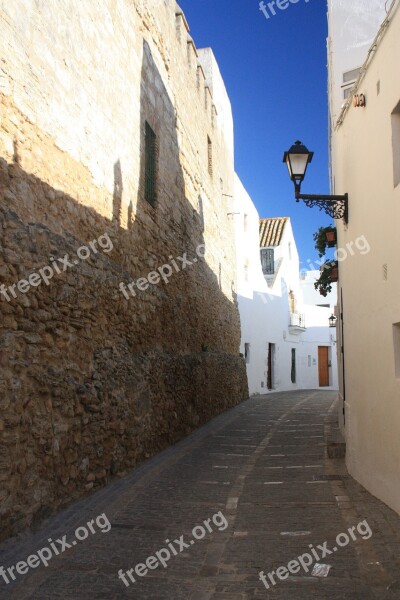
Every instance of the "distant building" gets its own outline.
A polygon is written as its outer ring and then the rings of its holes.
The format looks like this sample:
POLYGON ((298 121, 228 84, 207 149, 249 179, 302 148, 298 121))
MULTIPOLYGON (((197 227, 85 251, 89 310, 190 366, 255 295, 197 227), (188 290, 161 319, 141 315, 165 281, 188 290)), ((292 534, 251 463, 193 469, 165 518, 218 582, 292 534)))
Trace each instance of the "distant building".
MULTIPOLYGON (((386 2, 370 2, 369 30, 374 42, 370 49, 364 46, 352 65, 362 67, 361 76, 341 110, 332 111, 331 136, 333 193, 349 193, 349 223, 337 222, 338 248, 351 248, 355 251, 339 263, 339 279, 338 290, 340 319, 338 333, 340 388, 340 415, 347 442, 347 465, 350 473, 371 492, 400 513, 400 234, 400 10, 398 1, 386 2)), ((341 39, 340 32, 347 22, 346 11, 338 1, 329 0, 329 46, 332 50, 329 62, 331 83, 337 81, 330 91, 330 106, 334 106, 341 86, 335 75, 342 68, 341 39)), ((354 28, 348 30, 349 48, 356 47, 358 40, 357 31, 366 18, 364 8, 353 18, 354 28)), ((349 50, 348 61, 354 54, 349 50)))
POLYGON ((331 311, 331 315, 335 313, 335 308, 337 304, 337 285, 332 283, 332 290, 326 297, 322 297, 318 290, 316 290, 314 285, 320 274, 320 270, 300 270, 300 284, 304 303, 310 305, 327 308, 331 311))
POLYGON ((250 393, 254 395, 275 391, 302 389, 337 389, 336 342, 336 330, 329 327, 329 321, 333 308, 327 299, 317 295, 312 297, 310 304, 304 304, 303 295, 311 280, 307 277, 300 279, 298 254, 289 218, 266 219, 260 220, 256 208, 237 176, 235 182, 235 222, 238 271, 238 299, 242 332, 241 349, 246 361, 250 393), (325 307, 318 307, 314 301, 319 301, 325 307))

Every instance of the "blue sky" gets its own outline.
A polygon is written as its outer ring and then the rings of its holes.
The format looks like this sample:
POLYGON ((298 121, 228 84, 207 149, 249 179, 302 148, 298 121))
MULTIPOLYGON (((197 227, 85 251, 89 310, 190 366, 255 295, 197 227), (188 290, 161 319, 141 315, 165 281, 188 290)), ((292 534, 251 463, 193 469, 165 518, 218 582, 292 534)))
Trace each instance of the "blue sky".
POLYGON ((276 15, 267 19, 259 9, 259 0, 177 0, 187 17, 197 48, 211 46, 219 64, 231 100, 235 125, 235 137, 236 169, 258 210, 261 217, 290 216, 303 268, 307 266, 307 260, 318 259, 312 236, 318 227, 333 223, 331 219, 317 208, 311 209, 295 202, 293 186, 289 179, 286 166, 282 162, 283 152, 298 138, 316 153, 301 191, 312 193, 329 193, 328 162, 327 58, 326 49, 327 27, 327 8, 325 0, 299 0, 284 10, 276 9, 276 15))

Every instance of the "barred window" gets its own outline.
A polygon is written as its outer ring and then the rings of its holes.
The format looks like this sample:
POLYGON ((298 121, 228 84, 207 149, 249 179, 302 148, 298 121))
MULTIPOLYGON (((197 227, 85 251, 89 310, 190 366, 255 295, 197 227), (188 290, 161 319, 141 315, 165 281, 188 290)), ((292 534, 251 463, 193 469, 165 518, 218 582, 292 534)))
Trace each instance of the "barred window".
POLYGON ((145 200, 149 202, 154 208, 156 201, 156 135, 146 120, 145 125, 145 200))
POLYGON ((296 349, 292 349, 291 352, 291 381, 292 383, 296 383, 296 349))
POLYGON ((275 271, 274 270, 274 249, 264 249, 262 250, 261 251, 261 258, 262 268, 264 275, 273 275, 275 271))

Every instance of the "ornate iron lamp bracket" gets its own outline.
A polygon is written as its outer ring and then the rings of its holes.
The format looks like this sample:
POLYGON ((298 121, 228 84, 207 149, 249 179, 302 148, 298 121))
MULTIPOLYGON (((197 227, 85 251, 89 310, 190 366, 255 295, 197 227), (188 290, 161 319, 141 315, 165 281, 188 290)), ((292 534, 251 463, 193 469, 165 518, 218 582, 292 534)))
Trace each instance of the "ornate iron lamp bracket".
POLYGON ((303 200, 306 205, 311 208, 314 207, 318 207, 322 212, 322 210, 332 218, 335 219, 343 219, 346 224, 348 223, 348 194, 340 195, 315 195, 301 194, 299 190, 296 189, 295 197, 297 202, 303 200))

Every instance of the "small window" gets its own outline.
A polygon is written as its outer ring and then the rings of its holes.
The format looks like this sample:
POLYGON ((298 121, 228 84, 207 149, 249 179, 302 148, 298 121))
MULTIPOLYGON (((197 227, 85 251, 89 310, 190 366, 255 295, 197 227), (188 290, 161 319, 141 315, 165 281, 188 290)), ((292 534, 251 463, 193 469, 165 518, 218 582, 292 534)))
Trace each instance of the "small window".
POLYGON ((245 343, 245 358, 246 364, 249 364, 250 362, 250 343, 245 343))
POLYGON ((246 214, 244 214, 244 222, 243 224, 244 228, 244 232, 247 232, 248 230, 248 215, 246 214))
POLYGON ((274 270, 274 249, 263 249, 265 250, 261 250, 261 258, 262 268, 264 275, 273 275, 275 271, 274 270))
POLYGON ((361 69, 360 68, 356 68, 343 74, 343 83, 345 84, 351 82, 355 82, 357 79, 359 75, 361 69))
POLYGON ((291 381, 292 383, 296 383, 296 349, 292 349, 291 354, 291 381))
POLYGON ((209 136, 207 137, 208 151, 208 171, 211 177, 213 174, 213 161, 212 146, 212 142, 209 136))
POLYGON ((392 138, 393 160, 394 182, 394 187, 398 186, 400 182, 400 101, 392 113, 391 117, 392 123, 392 138))
POLYGON ((154 208, 156 201, 156 135, 146 120, 145 125, 145 200, 149 202, 154 208))
POLYGON ((356 82, 360 72, 360 68, 359 68, 343 73, 343 86, 342 84, 343 91, 343 95, 345 100, 349 97, 355 83, 356 82))
POLYGON ((344 88, 343 92, 343 96, 346 101, 350 96, 353 88, 353 84, 352 86, 344 88))

